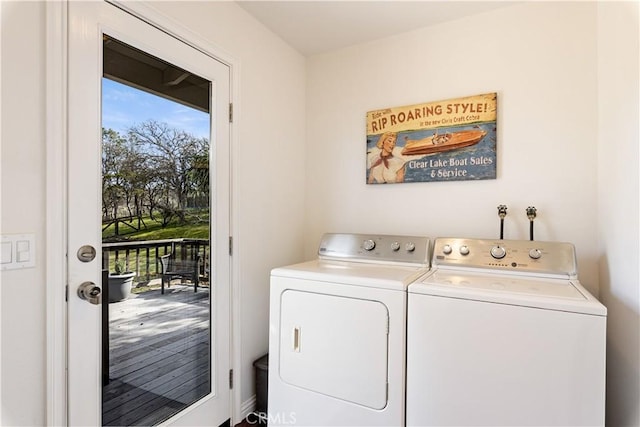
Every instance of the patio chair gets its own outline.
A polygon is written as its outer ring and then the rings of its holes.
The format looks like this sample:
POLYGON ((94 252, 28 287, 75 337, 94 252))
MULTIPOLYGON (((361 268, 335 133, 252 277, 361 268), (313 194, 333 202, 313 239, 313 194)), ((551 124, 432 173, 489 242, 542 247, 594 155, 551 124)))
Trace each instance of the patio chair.
POLYGON ((165 282, 170 288, 171 280, 177 278, 191 280, 194 285, 194 292, 197 292, 199 280, 200 255, 196 255, 195 260, 176 260, 172 252, 158 258, 161 265, 161 293, 165 294, 165 282))

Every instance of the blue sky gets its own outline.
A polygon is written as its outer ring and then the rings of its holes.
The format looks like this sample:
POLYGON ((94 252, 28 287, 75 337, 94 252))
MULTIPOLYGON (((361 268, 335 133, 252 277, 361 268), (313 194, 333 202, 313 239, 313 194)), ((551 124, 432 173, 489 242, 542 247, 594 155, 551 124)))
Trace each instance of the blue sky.
POLYGON ((197 137, 209 138, 209 114, 191 108, 149 93, 103 78, 102 83, 102 127, 114 129, 123 135, 132 126, 150 119, 166 123, 170 126, 183 130, 197 137))

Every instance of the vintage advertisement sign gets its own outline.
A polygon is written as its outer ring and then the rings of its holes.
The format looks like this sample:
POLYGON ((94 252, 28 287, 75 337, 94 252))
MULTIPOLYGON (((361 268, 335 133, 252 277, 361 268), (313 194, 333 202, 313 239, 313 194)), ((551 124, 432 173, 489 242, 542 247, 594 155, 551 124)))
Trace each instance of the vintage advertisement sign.
POLYGON ((367 112, 367 184, 496 179, 496 137, 497 93, 489 93, 474 96, 367 112))

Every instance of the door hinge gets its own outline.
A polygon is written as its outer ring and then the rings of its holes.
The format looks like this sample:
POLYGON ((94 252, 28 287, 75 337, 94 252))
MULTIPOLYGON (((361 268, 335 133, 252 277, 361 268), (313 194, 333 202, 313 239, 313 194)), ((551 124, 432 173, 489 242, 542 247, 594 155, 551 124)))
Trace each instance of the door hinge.
POLYGON ((229 372, 229 388, 232 389, 233 389, 233 369, 230 369, 229 372))
POLYGON ((65 302, 68 302, 68 296, 69 286, 67 285, 65 285, 65 302))
POLYGON ((233 123, 233 103, 230 103, 229 106, 229 123, 233 123))
POLYGON ((231 236, 229 236, 229 255, 232 256, 233 254, 233 237, 231 236))

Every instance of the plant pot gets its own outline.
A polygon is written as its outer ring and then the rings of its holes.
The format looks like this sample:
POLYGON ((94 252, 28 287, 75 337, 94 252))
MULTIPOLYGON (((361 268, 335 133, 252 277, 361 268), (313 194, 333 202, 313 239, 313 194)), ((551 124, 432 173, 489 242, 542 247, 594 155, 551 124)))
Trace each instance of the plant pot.
POLYGON ((133 279, 137 273, 134 272, 131 272, 118 275, 109 275, 108 284, 109 287, 108 292, 109 292, 108 297, 109 303, 121 301, 127 299, 130 295, 133 283, 133 279))

